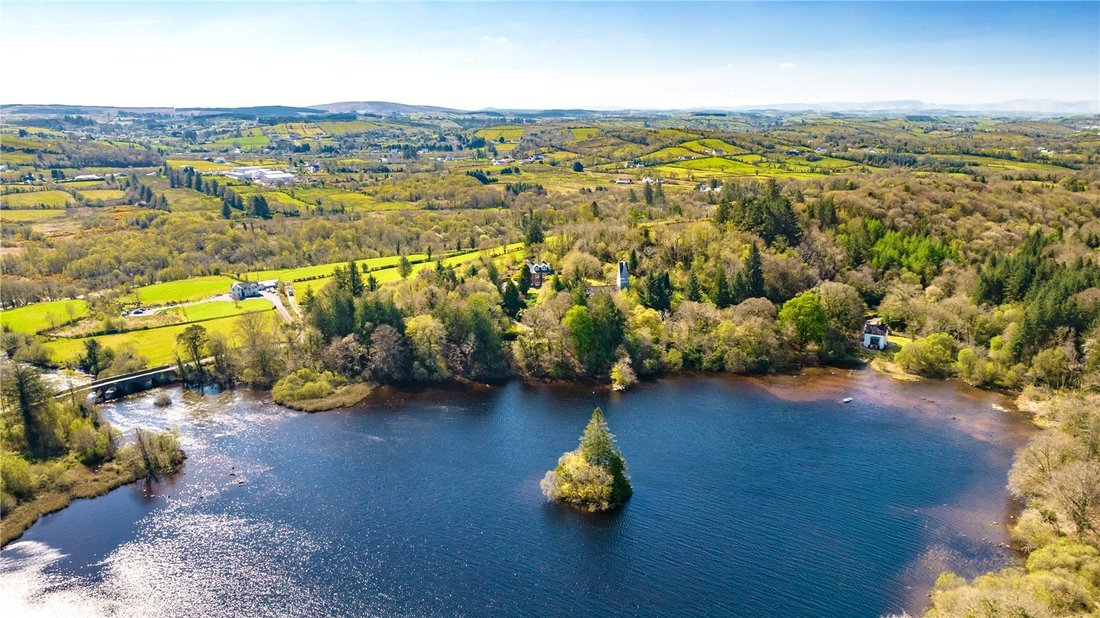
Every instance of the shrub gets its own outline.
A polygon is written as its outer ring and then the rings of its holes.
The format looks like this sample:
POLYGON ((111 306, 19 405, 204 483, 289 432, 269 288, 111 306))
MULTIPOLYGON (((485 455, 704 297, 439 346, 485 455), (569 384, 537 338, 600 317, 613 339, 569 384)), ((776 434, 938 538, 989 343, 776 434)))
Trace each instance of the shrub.
POLYGON ((895 356, 895 360, 905 371, 928 377, 947 377, 952 371, 956 358, 956 341, 947 333, 936 333, 924 339, 915 341, 905 346, 895 356))
POLYGON ((276 382, 272 390, 272 395, 275 402, 281 404, 326 397, 332 394, 337 388, 346 384, 345 379, 331 372, 320 372, 307 368, 303 368, 284 377, 276 382))

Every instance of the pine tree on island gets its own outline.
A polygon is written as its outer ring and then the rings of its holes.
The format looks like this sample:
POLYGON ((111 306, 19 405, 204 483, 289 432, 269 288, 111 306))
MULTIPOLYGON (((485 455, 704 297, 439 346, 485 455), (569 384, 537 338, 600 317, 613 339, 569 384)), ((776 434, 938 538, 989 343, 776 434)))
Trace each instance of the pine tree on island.
POLYGON ((564 454, 559 460, 557 467, 547 473, 541 482, 543 493, 550 499, 559 500, 590 511, 606 511, 620 506, 633 494, 627 471, 627 464, 621 452, 617 447, 600 408, 596 407, 576 450, 564 454))

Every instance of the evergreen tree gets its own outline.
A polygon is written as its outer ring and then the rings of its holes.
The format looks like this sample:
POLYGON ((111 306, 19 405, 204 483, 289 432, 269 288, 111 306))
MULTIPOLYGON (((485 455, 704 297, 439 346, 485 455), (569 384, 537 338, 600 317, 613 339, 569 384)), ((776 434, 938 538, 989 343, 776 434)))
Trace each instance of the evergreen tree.
POLYGON ((690 273, 685 291, 685 295, 688 300, 695 302, 702 302, 702 286, 694 270, 688 271, 690 273))
POLYGON ((750 298, 764 297, 764 279, 760 251, 758 245, 754 242, 750 247, 749 253, 741 270, 735 279, 733 290, 733 302, 738 303, 750 298))
POLYGON ((715 223, 720 226, 725 224, 730 221, 731 215, 731 204, 727 201, 720 201, 715 210, 714 219, 715 223))
POLYGON ((221 210, 221 216, 226 219, 230 219, 232 214, 231 208, 228 202, 223 200, 221 210))
POLYGON ((350 260, 347 265, 348 281, 348 288, 352 295, 357 297, 363 294, 364 287, 361 275, 357 265, 354 260, 350 260))
POLYGON ((532 283, 532 278, 530 268, 525 264, 520 269, 519 275, 518 290, 521 294, 526 294, 530 288, 532 283))
POLYGON ((626 462, 621 452, 616 445, 601 409, 597 407, 593 412, 592 416, 580 439, 579 452, 589 464, 595 465, 604 469, 612 475, 612 481, 611 504, 620 504, 632 495, 632 488, 626 473, 626 462))
POLYGON ((520 296, 520 292, 512 280, 508 280, 502 295, 502 307, 506 314, 513 318, 516 318, 520 310, 526 306, 520 296))
POLYGON ((412 266, 406 256, 401 256, 399 264, 399 272, 402 279, 407 279, 412 272, 412 266))
POLYGON ((645 182, 643 189, 643 194, 644 200, 647 206, 652 206, 654 202, 654 191, 651 183, 645 182))
POLYGON ((730 306, 733 301, 732 291, 729 284, 724 267, 719 266, 711 296, 714 304, 720 308, 724 308, 730 306))

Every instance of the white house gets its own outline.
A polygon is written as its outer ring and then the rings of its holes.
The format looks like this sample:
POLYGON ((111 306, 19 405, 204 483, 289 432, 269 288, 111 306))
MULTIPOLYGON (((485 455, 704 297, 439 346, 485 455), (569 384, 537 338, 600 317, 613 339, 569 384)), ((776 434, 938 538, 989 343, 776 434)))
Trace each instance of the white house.
POLYGON ((888 338, 888 328, 880 322, 876 321, 867 322, 864 329, 863 340, 864 347, 869 349, 884 350, 889 345, 888 338))
POLYGON ((232 298, 237 301, 243 300, 247 298, 260 297, 260 286, 255 282, 234 282, 230 287, 230 293, 232 298))
POLYGON ((616 184, 631 184, 632 182, 630 178, 622 177, 620 177, 615 180, 616 184))

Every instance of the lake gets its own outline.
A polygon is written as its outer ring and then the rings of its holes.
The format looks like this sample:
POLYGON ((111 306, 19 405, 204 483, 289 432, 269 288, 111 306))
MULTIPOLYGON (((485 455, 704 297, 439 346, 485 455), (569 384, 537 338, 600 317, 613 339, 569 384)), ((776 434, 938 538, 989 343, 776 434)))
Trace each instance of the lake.
POLYGON ((969 575, 1012 563, 1003 525, 1013 508, 1004 486, 1013 453, 1032 432, 1024 416, 999 409, 1010 405, 1005 397, 945 382, 898 382, 869 371, 833 371, 758 379, 706 376, 659 380, 620 394, 578 386, 521 384, 416 390, 380 389, 356 409, 310 415, 286 410, 248 389, 202 397, 169 388, 175 403, 158 410, 150 393, 104 406, 110 420, 121 428, 178 426, 189 458, 183 472, 160 483, 127 486, 44 517, 0 554, 0 606, 22 615, 404 615, 576 615, 872 616, 923 609, 932 583, 943 568, 969 575), (596 405, 602 406, 629 464, 635 495, 619 512, 592 516, 544 500, 538 482, 563 452, 572 449, 596 405))

